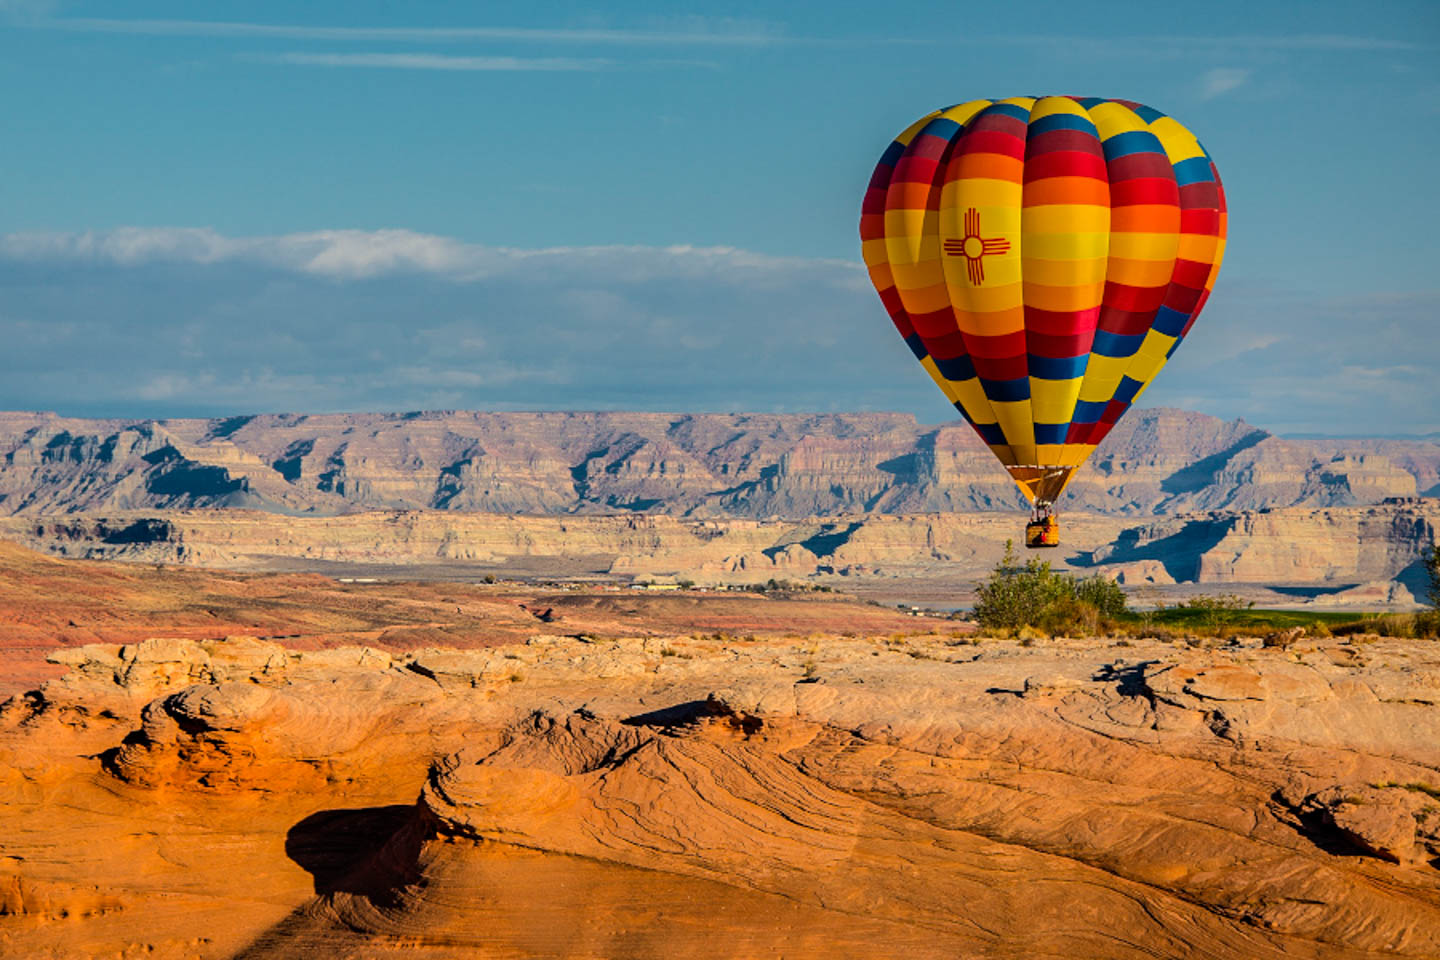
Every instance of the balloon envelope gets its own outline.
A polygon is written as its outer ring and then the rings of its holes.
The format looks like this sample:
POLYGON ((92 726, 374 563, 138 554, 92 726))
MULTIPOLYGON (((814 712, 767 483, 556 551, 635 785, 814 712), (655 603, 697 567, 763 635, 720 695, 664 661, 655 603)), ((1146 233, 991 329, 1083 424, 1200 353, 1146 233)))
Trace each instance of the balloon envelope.
POLYGON ((1027 497, 1041 507, 1054 502, 1073 474, 1174 353, 1204 305, 1220 267, 1226 229, 1225 197, 1214 163, 1194 135, 1172 118, 1133 101, 1061 97, 1020 97, 1000 101, 978 100, 934 112, 904 130, 884 152, 866 192, 860 225, 863 253, 873 283, 900 333, 931 377, 1005 466, 1027 497))

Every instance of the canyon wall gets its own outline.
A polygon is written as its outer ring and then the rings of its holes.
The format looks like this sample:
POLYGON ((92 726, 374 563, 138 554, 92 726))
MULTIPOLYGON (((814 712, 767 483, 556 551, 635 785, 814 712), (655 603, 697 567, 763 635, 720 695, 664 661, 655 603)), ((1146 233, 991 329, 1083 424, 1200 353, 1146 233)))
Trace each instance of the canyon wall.
MULTIPOLYGON (((294 517, 258 511, 204 509, 143 513, 0 518, 0 536, 59 556, 189 564, 237 569, 326 569, 326 564, 407 567, 416 575, 540 574, 545 576, 608 575, 624 580, 670 574, 704 583, 814 578, 821 582, 856 584, 878 578, 929 579, 973 586, 1000 560, 1006 541, 1019 535, 1022 521, 1013 515, 986 512, 828 517, 802 519, 686 518, 652 515, 554 517, 420 511, 367 512, 331 517, 294 517)), ((1130 586, 1189 584, 1295 584, 1315 586, 1316 597, 1366 585, 1389 584, 1376 595, 1355 596, 1357 604, 1406 606, 1425 593, 1427 582, 1420 555, 1440 535, 1440 498, 1402 498, 1371 506, 1199 512, 1135 523, 1122 517, 1080 513, 1065 516, 1062 548, 1044 556, 1062 570, 1105 573, 1130 586)))
MULTIPOLYGON (((541 515, 639 513, 692 517, 798 517, 1020 509, 1021 496, 966 424, 920 425, 910 415, 879 413, 817 415, 609 413, 487 413, 446 411, 402 414, 268 415, 209 420, 84 420, 42 413, 0 413, 0 516, 216 507, 327 515, 363 510, 433 510, 541 515)), ((1364 505, 1432 490, 1440 479, 1440 443, 1429 441, 1286 440, 1244 423, 1175 410, 1136 410, 1111 433, 1065 496, 1061 509, 1135 516, 1217 510, 1364 505)))

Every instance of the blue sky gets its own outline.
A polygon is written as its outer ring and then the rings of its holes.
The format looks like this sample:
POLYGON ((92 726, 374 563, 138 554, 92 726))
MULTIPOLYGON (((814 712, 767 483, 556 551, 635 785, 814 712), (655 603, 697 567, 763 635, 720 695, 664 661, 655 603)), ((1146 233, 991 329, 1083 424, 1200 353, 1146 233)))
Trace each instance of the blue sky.
POLYGON ((816 410, 898 408, 935 422, 953 415, 894 334, 858 267, 858 200, 877 156, 897 130, 935 106, 976 97, 1055 92, 1135 98, 1175 115, 1199 134, 1221 169, 1231 204, 1230 245, 1215 297, 1144 403, 1185 406, 1286 431, 1347 433, 1440 431, 1435 222, 1440 184, 1432 169, 1440 142, 1440 5, 1221 2, 1137 13, 1136 4, 1006 4, 630 3, 599 6, 535 3, 0 3, 0 343, 0 407, 130 416, 424 407, 816 410))

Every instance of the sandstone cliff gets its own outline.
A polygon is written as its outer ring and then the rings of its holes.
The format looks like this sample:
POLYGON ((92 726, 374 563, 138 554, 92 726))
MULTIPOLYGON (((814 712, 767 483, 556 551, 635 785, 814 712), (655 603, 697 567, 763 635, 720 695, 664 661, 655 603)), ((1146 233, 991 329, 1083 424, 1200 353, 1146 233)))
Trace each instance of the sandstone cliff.
POLYGON ((1399 580, 1416 598, 1425 594, 1429 582, 1419 554, 1440 539, 1440 498, 1410 498, 1371 507, 1338 508, 1312 511, 1293 509, 1175 517, 1127 529, 1113 543, 1095 551, 1091 559, 1097 564, 1122 564, 1142 560, 1158 560, 1175 580, 1216 583, 1283 581, 1298 583, 1354 585, 1367 582, 1399 580))
MULTIPOLYGON (((912 596, 916 583, 928 583, 949 607, 965 603, 1023 527, 1012 514, 974 512, 891 516, 872 514, 802 520, 688 519, 658 515, 531 517, 430 511, 356 513, 333 517, 292 517, 257 511, 178 510, 159 513, 0 518, 0 536, 56 555, 96 559, 120 559, 254 570, 297 569, 343 571, 350 565, 414 576, 477 578, 487 573, 546 577, 607 575, 624 580, 670 574, 709 584, 804 578, 892 600, 912 596)), ((1075 512, 1064 518, 1064 548, 1045 557, 1059 568, 1118 577, 1126 586, 1175 587, 1179 584, 1295 585, 1310 588, 1262 598, 1280 604, 1325 600, 1372 608, 1411 607, 1428 589, 1420 553, 1440 537, 1440 498, 1406 498, 1372 506, 1202 512, 1134 524, 1119 517, 1075 512)))
MULTIPOLYGON (((359 509, 426 509, 535 514, 644 512, 683 516, 796 517, 1020 508, 1020 495, 965 424, 926 426, 900 414, 776 415, 430 412, 401 414, 269 415, 212 420, 123 421, 78 419, 31 413, 0 413, 0 515, 195 507, 245 507, 283 513, 337 514, 359 509)), ((1112 432, 1062 504, 1064 509, 1132 515, 1220 509, 1368 504, 1434 487, 1440 472, 1440 443, 1287 441, 1245 424, 1177 410, 1136 410, 1112 432)))

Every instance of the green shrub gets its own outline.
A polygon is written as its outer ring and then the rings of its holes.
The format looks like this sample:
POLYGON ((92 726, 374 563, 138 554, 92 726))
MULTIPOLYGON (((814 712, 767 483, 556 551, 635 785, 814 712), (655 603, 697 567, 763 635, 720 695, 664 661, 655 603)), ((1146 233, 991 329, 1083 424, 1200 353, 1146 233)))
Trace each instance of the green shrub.
POLYGON ((1101 617, 1112 618, 1123 617, 1127 612, 1127 599, 1124 591, 1117 582, 1097 573, 1090 577, 1074 581, 1075 598, 1094 607, 1101 617))
POLYGON ((1100 613, 1093 604, 1076 598, 1063 598, 1051 604, 1042 612, 1037 625, 1052 636, 1096 636, 1100 631, 1100 613))
POLYGON ((979 589, 973 615, 979 626, 987 630, 1019 631, 1023 628, 1038 628, 1050 634, 1094 635, 1099 631, 1102 618, 1114 618, 1126 614, 1125 595, 1119 585, 1099 575, 1080 580, 1070 575, 1053 571, 1049 562, 1032 558, 1020 567, 1011 541, 1007 541, 1005 555, 987 580, 979 589))

